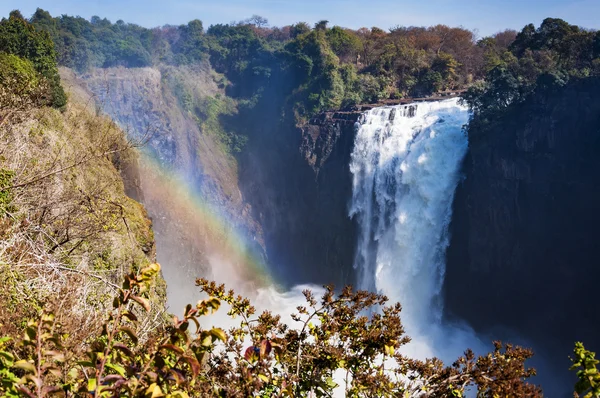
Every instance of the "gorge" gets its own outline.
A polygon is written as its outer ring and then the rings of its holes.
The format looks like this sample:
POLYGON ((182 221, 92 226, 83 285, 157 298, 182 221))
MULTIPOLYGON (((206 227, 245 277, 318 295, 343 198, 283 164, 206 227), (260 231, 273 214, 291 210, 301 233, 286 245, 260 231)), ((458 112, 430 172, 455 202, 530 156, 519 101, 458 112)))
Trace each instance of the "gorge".
MULTIPOLYGON (((102 282, 119 293, 112 305, 121 309, 131 287, 161 273, 156 288, 140 287, 139 305, 152 306, 153 326, 142 333, 170 333, 168 313, 186 313, 172 322, 187 336, 188 321, 199 313, 210 328, 199 333, 195 354, 202 372, 242 372, 221 380, 222 391, 234 391, 248 379, 262 387, 276 379, 264 369, 254 379, 245 377, 269 361, 288 367, 285 385, 331 392, 352 384, 347 359, 339 360, 339 335, 354 343, 344 353, 444 360, 447 368, 434 361, 410 364, 420 376, 447 397, 460 367, 471 387, 535 397, 536 387, 525 385, 530 375, 520 362, 537 367, 539 375, 528 381, 541 385, 548 396, 569 396, 576 378, 567 371, 574 341, 584 341, 591 350, 599 351, 597 291, 599 276, 596 253, 600 197, 600 34, 549 17, 542 24, 479 39, 467 29, 444 26, 354 30, 327 26, 327 21, 271 29, 255 19, 205 29, 198 19, 183 25, 149 29, 99 18, 57 17, 38 9, 29 21, 15 11, 0 24, 0 101, 12 100, 18 110, 0 108, 0 137, 16 148, 22 141, 36 151, 0 150, 0 224, 35 240, 36 247, 54 267, 102 282), (312 298, 304 288, 323 296, 323 309, 337 293, 341 303, 350 303, 344 285, 384 295, 403 309, 379 311, 378 298, 367 299, 375 310, 344 304, 329 315, 316 311, 296 331, 277 324, 270 314, 243 321, 252 342, 231 331, 228 349, 243 359, 224 370, 225 359, 211 349, 229 338, 224 329, 233 325, 225 311, 212 315, 222 302, 250 305, 196 278, 221 281, 261 309, 280 315, 286 324, 297 326, 298 318, 291 315, 312 298), (85 215, 71 218, 68 208, 55 223, 30 222, 47 216, 51 200, 38 210, 31 196, 47 175, 57 180, 52 189, 68 186, 69 206, 85 215), (498 369, 495 377, 475 373, 455 361, 469 347, 498 369), (21 35, 46 50, 52 62, 7 46, 22 29, 21 35), (502 351, 489 343, 498 339, 534 348, 533 360, 526 351, 502 351), (99 238, 94 242, 82 231, 76 241, 71 235, 82 218, 99 238), (502 371, 516 365, 515 384, 505 389, 502 371), (95 161, 80 174, 68 172, 91 159, 95 161), (335 329, 334 345, 324 347, 330 328, 335 329), (8 91, 7 84, 28 83, 8 91), (325 363, 324 374, 312 370, 325 363), (11 201, 29 206, 18 210, 11 201), (381 316, 391 323, 381 328, 381 316)), ((92 291, 80 303, 110 307, 109 294, 92 291)), ((118 330, 132 348, 144 350, 125 328, 118 330)), ((197 368, 190 362, 187 377, 197 377, 197 368)), ((367 381, 375 390, 386 383, 367 381)), ((370 372, 382 363, 367 362, 370 372)), ((172 351, 179 355, 194 345, 172 351)))

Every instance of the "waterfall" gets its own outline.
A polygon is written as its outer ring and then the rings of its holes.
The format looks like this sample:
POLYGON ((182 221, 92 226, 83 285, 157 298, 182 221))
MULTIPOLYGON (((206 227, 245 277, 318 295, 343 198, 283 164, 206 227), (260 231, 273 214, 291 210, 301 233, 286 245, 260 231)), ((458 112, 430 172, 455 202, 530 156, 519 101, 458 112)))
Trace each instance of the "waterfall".
POLYGON ((442 344, 432 330, 440 331, 442 306, 440 296, 445 270, 445 253, 448 243, 448 226, 450 222, 454 192, 459 179, 459 167, 467 149, 468 141, 462 127, 468 120, 468 109, 458 103, 458 98, 441 101, 375 108, 361 115, 350 165, 353 181, 353 193, 349 215, 356 218, 359 226, 359 235, 354 266, 357 271, 359 288, 378 292, 387 295, 391 302, 400 302, 403 307, 403 322, 409 336, 428 349, 417 348, 417 356, 440 355, 439 350, 432 346, 442 344))

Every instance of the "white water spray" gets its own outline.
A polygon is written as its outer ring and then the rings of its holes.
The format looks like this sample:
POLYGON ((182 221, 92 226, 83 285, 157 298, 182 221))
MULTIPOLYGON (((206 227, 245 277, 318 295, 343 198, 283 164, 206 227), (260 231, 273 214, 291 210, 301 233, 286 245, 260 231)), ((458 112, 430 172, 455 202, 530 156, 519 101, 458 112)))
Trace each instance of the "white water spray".
POLYGON ((408 349, 412 355, 420 358, 437 356, 443 359, 456 358, 465 347, 475 344, 473 333, 441 325, 442 302, 440 296, 445 270, 445 252, 448 245, 448 229, 454 192, 459 179, 459 168, 468 146, 467 136, 461 127, 468 122, 468 109, 459 104, 458 99, 376 108, 363 115, 357 134, 350 167, 353 178, 353 194, 349 216, 357 218, 359 226, 359 237, 355 262, 359 288, 379 292, 388 296, 391 302, 400 302, 403 306, 403 323, 408 334, 413 340, 408 349))

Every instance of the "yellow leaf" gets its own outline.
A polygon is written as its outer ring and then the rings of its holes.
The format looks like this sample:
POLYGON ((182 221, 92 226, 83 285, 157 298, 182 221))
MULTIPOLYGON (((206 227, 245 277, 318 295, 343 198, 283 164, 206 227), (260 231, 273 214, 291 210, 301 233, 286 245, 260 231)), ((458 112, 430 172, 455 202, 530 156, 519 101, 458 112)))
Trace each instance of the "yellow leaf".
POLYGON ((164 397, 164 395, 161 390, 159 386, 155 383, 152 383, 148 388, 145 393, 146 397, 153 398, 164 397))
POLYGON ((14 367, 18 368, 30 373, 37 374, 37 371, 35 366, 31 363, 25 360, 20 360, 16 362, 15 361, 14 367))

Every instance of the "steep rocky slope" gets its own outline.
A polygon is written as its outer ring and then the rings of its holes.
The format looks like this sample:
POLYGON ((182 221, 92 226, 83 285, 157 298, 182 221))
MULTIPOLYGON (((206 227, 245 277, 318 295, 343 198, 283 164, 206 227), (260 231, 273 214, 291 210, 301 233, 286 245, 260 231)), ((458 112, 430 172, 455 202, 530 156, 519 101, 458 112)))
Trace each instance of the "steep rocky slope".
MULTIPOLYGON (((155 261, 154 235, 145 208, 125 193, 135 191, 130 180, 122 176, 126 171, 133 177, 137 154, 118 127, 110 119, 96 115, 93 106, 89 106, 89 94, 74 83, 75 76, 64 69, 60 75, 70 98, 64 111, 45 107, 3 109, 0 127, 0 245, 0 315, 3 335, 21 334, 20 330, 30 318, 36 320, 42 308, 53 312, 68 334, 67 347, 77 351, 103 319, 102 311, 112 307, 112 299, 125 274, 142 268, 155 261)), ((146 293, 152 308, 151 313, 143 315, 140 337, 160 326, 166 298, 164 282, 161 278, 156 288, 146 293)))
POLYGON ((235 114, 235 104, 225 97, 222 87, 222 77, 206 66, 197 65, 192 67, 120 68, 96 69, 79 77, 77 84, 94 93, 97 108, 111 117, 127 131, 129 137, 143 141, 138 171, 139 194, 153 221, 157 240, 157 257, 163 268, 170 292, 169 299, 170 305, 176 308, 188 302, 196 290, 193 282, 196 277, 203 276, 231 282, 232 278, 247 279, 251 284, 260 283, 260 276, 253 275, 253 268, 264 262, 265 246, 261 225, 252 218, 250 206, 240 192, 238 164, 231 149, 223 142, 225 110, 235 114), (206 123, 209 118, 213 124, 206 123))

